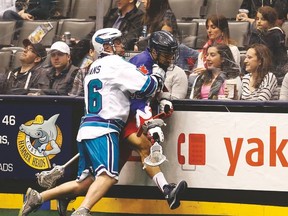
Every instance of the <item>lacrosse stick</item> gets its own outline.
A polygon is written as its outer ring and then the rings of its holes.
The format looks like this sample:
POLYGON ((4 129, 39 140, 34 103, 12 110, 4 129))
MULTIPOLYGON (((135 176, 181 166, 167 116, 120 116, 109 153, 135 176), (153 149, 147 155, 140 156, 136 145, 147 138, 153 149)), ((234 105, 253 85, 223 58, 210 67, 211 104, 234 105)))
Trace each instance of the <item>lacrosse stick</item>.
POLYGON ((157 143, 159 142, 155 142, 150 148, 150 155, 145 158, 144 161, 144 165, 143 169, 147 168, 146 167, 146 165, 151 166, 158 166, 164 162, 165 160, 166 162, 166 156, 162 154, 162 146, 157 143))
POLYGON ((66 167, 68 166, 73 162, 79 157, 79 153, 77 154, 63 165, 53 165, 53 169, 52 169, 49 171, 44 171, 35 174, 37 179, 38 184, 42 187, 45 188, 49 189, 55 187, 57 180, 64 176, 64 172, 66 167))

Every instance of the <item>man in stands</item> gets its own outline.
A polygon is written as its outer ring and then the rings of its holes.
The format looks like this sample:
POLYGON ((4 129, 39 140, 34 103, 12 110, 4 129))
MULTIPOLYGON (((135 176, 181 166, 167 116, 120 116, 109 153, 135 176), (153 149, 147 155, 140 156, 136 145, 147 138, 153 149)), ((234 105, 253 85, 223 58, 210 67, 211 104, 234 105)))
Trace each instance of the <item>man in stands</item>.
POLYGON ((79 68, 71 64, 70 47, 66 43, 61 41, 56 41, 58 42, 53 43, 50 49, 49 53, 51 57, 51 64, 52 66, 42 71, 41 76, 38 82, 38 85, 41 90, 34 94, 39 95, 68 95, 72 88, 75 77, 79 70, 79 68))
POLYGON ((30 88, 39 88, 38 83, 40 77, 41 67, 40 69, 41 63, 46 59, 47 53, 44 46, 40 43, 36 44, 32 44, 29 39, 23 40, 24 50, 20 57, 21 66, 13 70, 8 72, 7 74, 3 74, 0 78, 0 93, 3 94, 27 94, 30 88))
POLYGON ((111 27, 119 29, 122 33, 126 41, 124 44, 126 49, 129 50, 133 50, 134 48, 134 44, 138 39, 141 34, 142 29, 143 25, 142 23, 143 13, 141 10, 136 7, 137 0, 117 0, 117 8, 112 9, 109 13, 108 16, 105 17, 104 22, 104 27, 111 27))

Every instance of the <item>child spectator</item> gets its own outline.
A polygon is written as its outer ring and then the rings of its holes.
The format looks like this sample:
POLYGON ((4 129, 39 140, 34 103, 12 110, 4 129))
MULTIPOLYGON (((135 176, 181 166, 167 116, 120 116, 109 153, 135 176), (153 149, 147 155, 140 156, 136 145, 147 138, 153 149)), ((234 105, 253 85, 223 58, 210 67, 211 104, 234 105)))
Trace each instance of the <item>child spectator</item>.
POLYGON ((276 26, 277 16, 277 11, 273 8, 268 6, 264 6, 259 8, 256 16, 256 29, 252 32, 249 44, 259 43, 267 46, 271 52, 272 58, 272 71, 275 75, 277 79, 279 87, 281 85, 283 78, 286 73, 288 68, 287 61, 288 61, 286 48, 285 45, 285 33, 280 27, 276 26))

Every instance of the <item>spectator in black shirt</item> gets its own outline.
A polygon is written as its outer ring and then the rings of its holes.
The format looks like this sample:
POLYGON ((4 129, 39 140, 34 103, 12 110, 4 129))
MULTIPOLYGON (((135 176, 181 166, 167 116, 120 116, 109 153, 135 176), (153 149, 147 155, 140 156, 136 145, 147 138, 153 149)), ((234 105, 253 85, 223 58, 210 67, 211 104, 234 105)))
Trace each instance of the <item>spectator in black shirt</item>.
POLYGON ((111 9, 111 10, 108 15, 104 18, 104 26, 105 28, 110 27, 116 28, 120 30, 122 32, 123 36, 126 40, 126 43, 124 43, 126 51, 127 50, 133 50, 135 42, 137 41, 140 36, 142 31, 143 25, 142 21, 144 13, 139 9, 136 6, 137 0, 118 0, 117 3, 117 8, 111 9))

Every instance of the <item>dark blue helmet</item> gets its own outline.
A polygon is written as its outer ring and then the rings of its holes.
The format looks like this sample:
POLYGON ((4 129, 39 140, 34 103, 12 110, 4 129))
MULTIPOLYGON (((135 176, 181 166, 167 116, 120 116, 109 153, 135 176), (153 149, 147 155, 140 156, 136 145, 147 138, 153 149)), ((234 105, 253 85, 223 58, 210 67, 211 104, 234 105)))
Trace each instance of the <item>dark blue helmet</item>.
POLYGON ((176 39, 171 33, 167 31, 161 30, 162 31, 157 31, 152 33, 150 36, 148 43, 148 47, 150 51, 154 48, 157 53, 161 52, 162 53, 172 54, 176 54, 176 53, 178 49, 178 43, 176 39))

